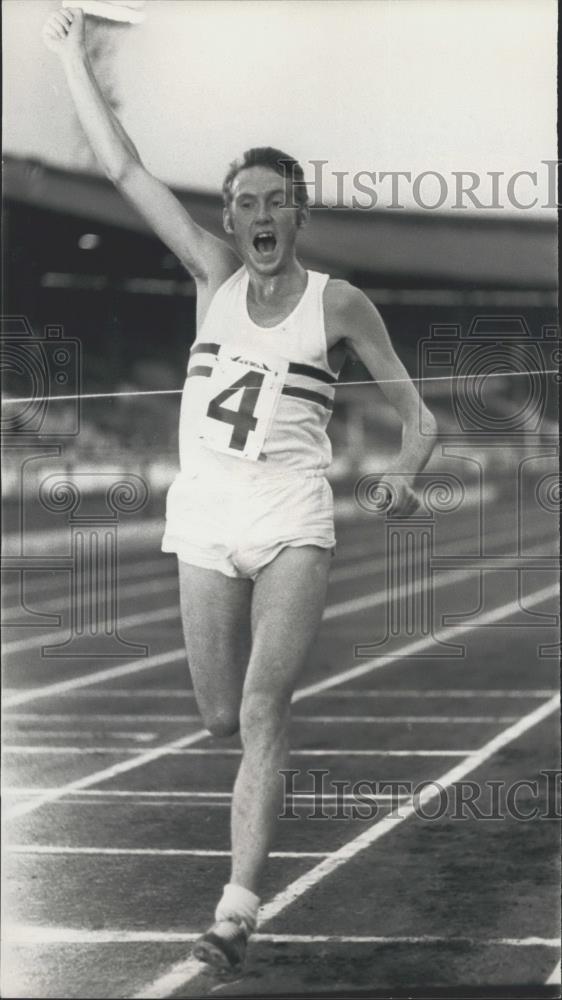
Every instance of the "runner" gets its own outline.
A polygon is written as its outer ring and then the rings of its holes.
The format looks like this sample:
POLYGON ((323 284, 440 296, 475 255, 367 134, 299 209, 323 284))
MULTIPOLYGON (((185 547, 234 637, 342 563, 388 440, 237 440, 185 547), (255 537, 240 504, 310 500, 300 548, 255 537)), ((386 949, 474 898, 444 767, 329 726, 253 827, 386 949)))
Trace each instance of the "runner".
POLYGON ((237 251, 196 224, 170 190, 146 170, 135 147, 102 96, 88 60, 82 10, 53 12, 44 28, 44 42, 61 60, 81 124, 106 174, 172 250, 195 280, 197 291, 197 336, 190 355, 180 417, 180 472, 169 490, 163 550, 178 554, 182 616, 187 654, 197 703, 206 726, 217 737, 240 732, 243 754, 233 791, 231 821, 232 873, 215 910, 215 922, 194 947, 194 955, 222 972, 241 970, 248 938, 256 926, 262 878, 283 793, 280 771, 288 766, 290 701, 323 615, 330 562, 335 543, 332 494, 326 475, 332 455, 326 430, 333 404, 335 383, 348 350, 354 353, 383 387, 402 420, 402 447, 388 474, 394 488, 393 509, 407 515, 419 506, 412 482, 432 454, 436 425, 395 353, 380 314, 363 293, 348 283, 304 268, 296 255, 297 236, 310 217, 302 167, 291 157, 269 146, 250 150, 230 168, 224 183, 224 229, 233 239, 237 251))

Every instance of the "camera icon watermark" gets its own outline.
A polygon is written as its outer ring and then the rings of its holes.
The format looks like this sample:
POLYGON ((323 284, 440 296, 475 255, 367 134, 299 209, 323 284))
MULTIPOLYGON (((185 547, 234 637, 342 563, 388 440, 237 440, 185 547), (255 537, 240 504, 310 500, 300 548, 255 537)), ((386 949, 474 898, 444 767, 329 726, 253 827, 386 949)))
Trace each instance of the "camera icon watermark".
POLYGON ((3 400, 0 429, 3 438, 15 436, 19 439, 35 437, 75 437, 80 431, 81 347, 79 339, 66 337, 61 325, 47 325, 40 334, 34 332, 26 316, 0 318, 0 364, 3 400))
POLYGON ((437 392, 449 419, 448 426, 439 427, 441 439, 476 434, 479 438, 540 434, 545 414, 551 410, 555 401, 558 376, 547 375, 557 368, 562 356, 559 347, 559 329, 553 325, 543 326, 538 337, 533 335, 525 319, 517 315, 475 316, 465 334, 459 324, 432 324, 429 337, 420 341, 418 352, 418 373, 421 398, 434 399, 437 392))

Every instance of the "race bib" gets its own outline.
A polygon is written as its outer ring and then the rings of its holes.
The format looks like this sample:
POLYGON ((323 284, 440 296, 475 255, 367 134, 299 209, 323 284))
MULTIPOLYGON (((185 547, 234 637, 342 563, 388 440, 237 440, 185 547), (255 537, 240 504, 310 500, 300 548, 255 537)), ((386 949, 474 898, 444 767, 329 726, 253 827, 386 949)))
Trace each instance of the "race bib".
POLYGON ((199 436, 205 445, 217 451, 254 461, 258 460, 274 418, 288 370, 288 361, 269 353, 238 352, 229 345, 223 345, 219 350, 208 384, 209 393, 199 430, 199 436))

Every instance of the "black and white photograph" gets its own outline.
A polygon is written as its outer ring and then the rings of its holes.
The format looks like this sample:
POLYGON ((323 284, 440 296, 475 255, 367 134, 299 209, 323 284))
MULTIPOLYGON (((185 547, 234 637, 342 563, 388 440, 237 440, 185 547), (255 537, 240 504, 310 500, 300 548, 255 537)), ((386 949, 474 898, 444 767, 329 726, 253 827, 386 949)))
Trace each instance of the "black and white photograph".
POLYGON ((64 1000, 231 997, 369 997, 378 1000, 560 999, 560 492, 558 409, 561 351, 558 303, 557 5, 554 0, 3 0, 2 370, 2 997, 64 1000))

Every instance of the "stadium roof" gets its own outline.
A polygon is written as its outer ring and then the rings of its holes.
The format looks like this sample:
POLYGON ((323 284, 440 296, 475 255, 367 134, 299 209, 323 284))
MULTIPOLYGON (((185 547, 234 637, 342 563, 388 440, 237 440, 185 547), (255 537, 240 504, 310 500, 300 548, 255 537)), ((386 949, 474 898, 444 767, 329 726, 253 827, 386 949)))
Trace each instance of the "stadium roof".
MULTIPOLYGON (((557 230, 554 222, 449 213, 413 212, 402 210, 374 210, 321 208, 313 210, 312 222, 300 236, 300 254, 307 265, 338 275, 361 275, 365 281, 384 279, 392 284, 407 282, 485 288, 554 289, 557 283, 557 230)), ((6 199, 149 235, 149 229, 138 214, 107 180, 95 175, 65 171, 35 161, 4 157, 4 190, 6 199)), ((201 192, 175 189, 176 195, 198 222, 215 233, 222 233, 220 196, 201 192)))

